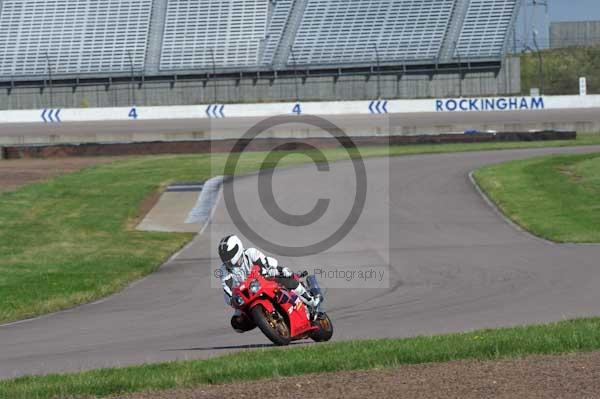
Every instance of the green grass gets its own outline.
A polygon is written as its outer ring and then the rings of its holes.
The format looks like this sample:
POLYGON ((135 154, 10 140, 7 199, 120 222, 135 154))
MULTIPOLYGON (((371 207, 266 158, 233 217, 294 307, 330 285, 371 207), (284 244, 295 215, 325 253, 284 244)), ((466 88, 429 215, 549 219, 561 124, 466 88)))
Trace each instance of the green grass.
MULTIPOLYGON (((600 46, 587 46, 545 50, 541 51, 544 76, 544 94, 553 95, 579 94, 579 77, 587 77, 588 93, 600 93, 600 71, 597 67, 600 63, 600 46)), ((539 57, 537 53, 521 55, 521 85, 523 94, 529 94, 531 87, 540 87, 539 70, 539 57)))
MULTIPOLYGON (((223 173, 226 154, 183 156, 151 156, 123 160, 59 177, 47 182, 30 185, 13 192, 0 194, 0 305, 0 323, 34 316, 56 311, 92 301, 118 291, 130 283, 150 273, 193 237, 189 234, 138 232, 132 228, 140 205, 147 196, 172 181, 198 181, 223 173)), ((363 156, 393 156, 414 154, 577 145, 600 144, 600 135, 582 135, 575 141, 492 143, 373 147, 360 149, 363 156)), ((265 153, 249 153, 242 157, 237 173, 245 173, 259 169, 265 153)), ((287 156, 279 165, 290 165, 309 161, 305 155, 287 156)), ((324 151, 329 160, 343 159, 347 156, 342 149, 324 151)))
POLYGON ((550 156, 511 162, 485 167, 475 172, 475 177, 479 185, 507 216, 527 230, 538 236, 557 242, 590 243, 600 243, 600 152, 594 154, 550 156))
POLYGON ((0 398, 16 398, 39 399, 60 397, 105 396, 134 392, 226 383, 235 381, 348 370, 392 368, 400 365, 468 359, 486 360, 537 354, 555 354, 600 350, 600 318, 558 322, 553 324, 477 331, 469 333, 402 339, 355 341, 313 345, 294 348, 247 351, 205 360, 174 362, 117 369, 106 369, 74 374, 26 377, 0 382, 0 398))

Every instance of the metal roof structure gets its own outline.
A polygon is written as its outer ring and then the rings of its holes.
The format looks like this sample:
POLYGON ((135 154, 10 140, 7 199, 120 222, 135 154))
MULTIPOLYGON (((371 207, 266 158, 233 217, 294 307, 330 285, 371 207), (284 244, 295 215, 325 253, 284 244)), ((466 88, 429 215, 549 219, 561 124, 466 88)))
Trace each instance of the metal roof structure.
POLYGON ((41 78, 50 74, 54 77, 124 76, 132 72, 146 76, 193 73, 267 71, 289 71, 293 69, 328 69, 373 66, 393 66, 450 64, 465 61, 499 61, 504 53, 508 36, 521 0, 165 0, 1 0, 0 5, 0 81, 41 78))

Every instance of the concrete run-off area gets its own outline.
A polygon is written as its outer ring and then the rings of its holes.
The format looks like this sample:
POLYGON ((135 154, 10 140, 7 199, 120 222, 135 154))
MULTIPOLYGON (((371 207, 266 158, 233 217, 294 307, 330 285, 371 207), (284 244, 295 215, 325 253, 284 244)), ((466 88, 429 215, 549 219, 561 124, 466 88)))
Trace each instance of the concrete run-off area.
POLYGON ((199 233, 210 220, 215 205, 219 197, 221 186, 223 182, 223 177, 219 176, 200 183, 176 183, 169 186, 160 196, 138 225, 137 229, 143 231, 184 232, 199 233))

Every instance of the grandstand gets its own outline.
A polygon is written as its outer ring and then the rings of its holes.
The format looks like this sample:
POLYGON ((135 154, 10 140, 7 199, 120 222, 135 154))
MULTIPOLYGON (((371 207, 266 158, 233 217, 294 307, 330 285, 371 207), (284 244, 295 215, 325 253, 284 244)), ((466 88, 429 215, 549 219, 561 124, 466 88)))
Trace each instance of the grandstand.
POLYGON ((503 52, 509 27, 513 21, 517 0, 498 0, 494 1, 484 0, 471 0, 466 15, 456 49, 456 53, 460 53, 464 57, 491 57, 498 56, 503 52))
POLYGON ((217 0, 191 1, 177 1, 168 1, 160 65, 161 70, 204 69, 212 67, 213 61, 220 67, 254 67, 258 65, 260 41, 264 39, 267 22, 268 1, 262 0, 229 1, 217 0))
POLYGON ((148 39, 150 17, 152 9, 152 0, 120 0, 88 1, 18 0, 2 0, 0 14, 0 75, 4 77, 37 76, 47 74, 49 62, 55 74, 104 73, 122 72, 129 69, 131 64, 138 68, 143 68, 144 64, 148 39))
POLYGON ((52 80, 57 85, 113 83, 130 79, 135 81, 216 78, 282 76, 318 74, 325 76, 353 73, 437 73, 441 71, 497 71, 501 68, 508 37, 522 0, 162 0, 0 0, 0 87, 45 86, 52 80))
MULTIPOLYGON (((455 0, 424 0, 418 3, 409 0, 399 1, 374 0, 362 1, 355 4, 342 0, 327 1, 309 0, 292 48, 298 64, 315 65, 335 65, 339 63, 373 63, 378 57, 385 62, 434 61, 438 58, 444 36, 450 22, 455 0)), ((288 64, 293 61, 290 55, 288 64)))

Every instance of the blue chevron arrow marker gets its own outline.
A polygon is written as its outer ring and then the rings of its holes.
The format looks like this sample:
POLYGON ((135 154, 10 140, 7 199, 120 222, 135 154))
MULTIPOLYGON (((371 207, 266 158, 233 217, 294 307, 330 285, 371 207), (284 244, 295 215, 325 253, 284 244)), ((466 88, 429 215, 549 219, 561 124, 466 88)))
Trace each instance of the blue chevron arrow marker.
POLYGON ((225 118, 224 110, 225 106, 226 105, 220 104, 211 104, 209 105, 208 105, 205 112, 209 118, 225 118))
POLYGON ((385 100, 386 101, 379 100, 375 100, 370 102, 369 109, 372 114, 387 114, 388 112, 387 106, 389 101, 385 100))
POLYGON ((41 114, 41 118, 44 122, 45 123, 58 123, 63 121, 60 119, 60 115, 61 109, 44 109, 41 114))

